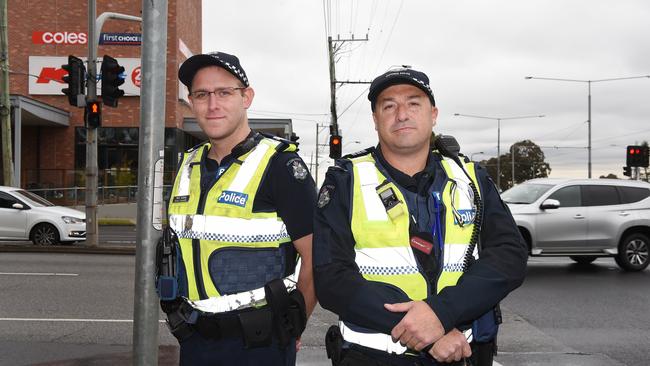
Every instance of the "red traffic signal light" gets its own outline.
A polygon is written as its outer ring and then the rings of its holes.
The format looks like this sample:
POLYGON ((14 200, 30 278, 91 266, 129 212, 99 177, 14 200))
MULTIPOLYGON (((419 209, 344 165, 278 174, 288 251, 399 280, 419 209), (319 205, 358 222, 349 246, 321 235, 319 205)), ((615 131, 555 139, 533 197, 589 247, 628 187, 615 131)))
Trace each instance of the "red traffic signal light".
POLYGON ((636 145, 631 145, 627 147, 626 165, 630 167, 648 167, 649 159, 648 152, 648 146, 636 145))
POLYGON ((86 106, 84 115, 87 128, 97 128, 101 126, 101 106, 100 102, 96 101, 91 101, 93 102, 88 102, 86 106))
POLYGON ((329 143, 330 147, 330 152, 329 156, 333 159, 337 159, 341 157, 342 153, 342 137, 339 135, 332 135, 331 134, 329 143))

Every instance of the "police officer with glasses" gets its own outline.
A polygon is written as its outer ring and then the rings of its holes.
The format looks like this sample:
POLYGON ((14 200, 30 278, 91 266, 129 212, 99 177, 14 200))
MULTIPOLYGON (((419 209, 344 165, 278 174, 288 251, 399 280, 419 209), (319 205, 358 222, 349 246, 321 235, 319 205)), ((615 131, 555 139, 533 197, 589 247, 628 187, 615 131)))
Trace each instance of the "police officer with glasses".
POLYGON ((386 72, 371 83, 368 97, 379 144, 336 161, 336 165, 330 168, 319 194, 314 227, 314 275, 317 295, 322 306, 339 315, 339 325, 329 329, 326 337, 327 353, 333 365, 437 365, 443 363, 491 365, 496 349, 496 336, 500 319, 499 302, 523 282, 527 258, 527 249, 511 215, 486 171, 459 153, 460 148, 453 137, 432 134, 438 114, 428 77, 422 72, 406 68, 386 72))
POLYGON ((158 247, 158 290, 171 332, 180 341, 180 365, 294 365, 300 336, 316 303, 312 274, 312 229, 316 191, 314 182, 297 152, 297 143, 252 131, 248 125, 247 110, 253 102, 254 92, 237 57, 223 52, 193 55, 180 66, 178 77, 188 87, 191 108, 201 129, 207 137, 207 141, 185 152, 173 185, 168 208, 168 226, 158 247), (299 275, 294 274, 298 256, 300 260, 299 275))

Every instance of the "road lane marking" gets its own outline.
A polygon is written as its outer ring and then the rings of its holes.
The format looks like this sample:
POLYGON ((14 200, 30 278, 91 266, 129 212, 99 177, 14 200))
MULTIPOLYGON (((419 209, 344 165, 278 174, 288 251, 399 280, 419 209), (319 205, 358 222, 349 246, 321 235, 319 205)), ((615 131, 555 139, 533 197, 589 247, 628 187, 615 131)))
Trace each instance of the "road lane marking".
MULTIPOLYGON (((0 318, 0 321, 13 321, 36 322, 86 322, 109 323, 111 322, 116 323, 131 323, 134 321, 131 319, 81 319, 51 318, 0 318)), ((166 320, 159 320, 160 323, 164 323, 166 320)))
POLYGON ((4 272, 0 272, 0 275, 7 275, 28 276, 77 276, 80 274, 72 273, 22 273, 4 272))

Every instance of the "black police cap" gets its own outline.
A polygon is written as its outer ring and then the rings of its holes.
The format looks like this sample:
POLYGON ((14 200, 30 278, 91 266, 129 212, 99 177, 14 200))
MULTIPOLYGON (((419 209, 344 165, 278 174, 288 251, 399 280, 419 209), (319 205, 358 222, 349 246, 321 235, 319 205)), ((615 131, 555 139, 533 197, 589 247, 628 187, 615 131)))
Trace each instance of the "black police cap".
POLYGON ((429 78, 422 72, 408 68, 391 70, 379 76, 373 80, 369 89, 368 99, 371 101, 371 108, 374 112, 377 97, 383 90, 391 86, 401 84, 409 84, 417 87, 423 91, 429 98, 433 106, 435 106, 435 100, 429 84, 429 78))
POLYGON ((248 78, 237 57, 223 52, 215 52, 211 53, 194 55, 187 59, 181 66, 178 73, 179 80, 190 89, 195 74, 201 69, 208 66, 216 66, 224 68, 239 80, 245 87, 249 86, 248 78))

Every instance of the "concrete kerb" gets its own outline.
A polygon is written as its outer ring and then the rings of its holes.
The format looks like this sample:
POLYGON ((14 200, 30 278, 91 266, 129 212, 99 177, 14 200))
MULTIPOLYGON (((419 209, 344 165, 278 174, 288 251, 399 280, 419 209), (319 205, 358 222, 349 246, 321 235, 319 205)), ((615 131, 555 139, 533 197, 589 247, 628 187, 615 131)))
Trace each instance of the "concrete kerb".
POLYGON ((6 243, 0 243, 0 252, 35 252, 40 253, 44 252, 63 253, 86 254, 106 254, 129 255, 134 255, 136 250, 135 246, 125 246, 105 245, 99 244, 98 246, 94 247, 82 244, 48 246, 40 245, 34 245, 30 242, 6 243))

